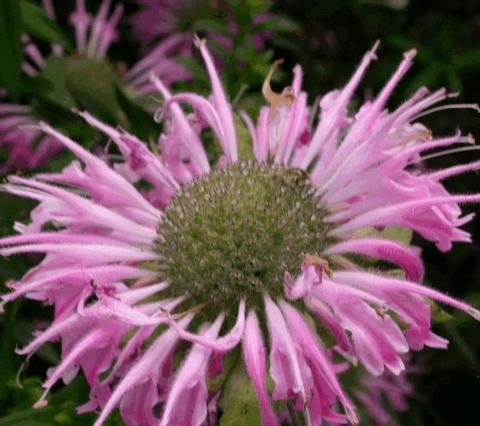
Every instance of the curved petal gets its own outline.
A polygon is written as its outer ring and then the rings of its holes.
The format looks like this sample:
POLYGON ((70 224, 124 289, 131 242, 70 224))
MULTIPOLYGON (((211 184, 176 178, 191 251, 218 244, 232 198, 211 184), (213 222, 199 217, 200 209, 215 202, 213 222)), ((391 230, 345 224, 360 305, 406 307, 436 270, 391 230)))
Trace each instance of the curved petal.
POLYGON ((326 250, 324 254, 357 253, 378 258, 384 260, 390 261, 398 265, 404 269, 409 279, 413 281, 421 281, 424 271, 423 264, 419 256, 411 249, 393 241, 382 239, 366 238, 364 239, 356 239, 344 241, 336 244, 332 247, 326 250))
POLYGON ((241 299, 236 322, 233 328, 225 335, 217 339, 212 339, 188 332, 188 331, 178 326, 170 315, 168 321, 171 327, 178 333, 179 337, 193 343, 197 343, 217 352, 225 352, 230 350, 237 346, 240 341, 244 331, 245 321, 245 301, 241 299))

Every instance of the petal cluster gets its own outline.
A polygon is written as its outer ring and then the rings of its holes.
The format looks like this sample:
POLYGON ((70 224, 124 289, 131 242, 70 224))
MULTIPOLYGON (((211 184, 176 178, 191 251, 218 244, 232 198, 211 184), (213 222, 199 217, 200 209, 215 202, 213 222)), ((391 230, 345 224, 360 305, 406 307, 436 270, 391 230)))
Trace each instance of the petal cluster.
MULTIPOLYGON (((43 135, 30 126, 38 121, 38 113, 29 106, 6 102, 0 103, 0 146, 8 152, 7 159, 0 169, 2 175, 17 170, 34 169, 43 165, 61 149, 61 145, 54 138, 43 135)), ((92 61, 105 61, 109 47, 119 38, 117 27, 123 15, 123 6, 118 2, 113 8, 111 0, 102 0, 94 17, 87 10, 86 0, 76 0, 74 9, 71 13, 69 19, 75 33, 75 54, 92 61)), ((175 56, 185 54, 190 42, 182 35, 172 35, 151 49, 122 76, 123 82, 135 97, 146 95, 157 90, 149 78, 152 73, 160 77, 166 85, 189 78, 187 71, 174 60, 175 56)), ((31 77, 38 77, 48 65, 48 60, 53 56, 67 58, 70 53, 57 43, 51 44, 49 55, 45 56, 29 35, 25 34, 22 37, 24 56, 22 70, 25 75, 31 77)), ((52 19, 56 19, 55 9, 51 0, 47 0, 42 3, 46 13, 52 19)))
POLYGON ((388 408, 396 412, 405 412, 408 408, 408 398, 413 395, 414 391, 412 383, 410 383, 408 376, 413 373, 420 373, 423 368, 420 364, 415 365, 411 360, 407 359, 407 368, 405 372, 399 375, 395 375, 390 373, 377 377, 365 374, 361 377, 358 388, 354 390, 355 398, 366 408, 368 415, 375 425, 399 425, 388 408))
MULTIPOLYGON (((191 39, 193 32, 184 29, 185 25, 185 20, 193 18, 190 16, 198 10, 207 9, 212 13, 217 5, 208 4, 207 2, 186 0, 138 0, 139 11, 131 17, 131 23, 134 31, 138 39, 146 46, 153 45, 160 39, 167 39, 173 35, 181 35, 186 39, 191 39)), ((223 7, 220 12, 224 15, 225 25, 228 33, 224 32, 208 31, 208 38, 227 49, 233 48, 234 44, 233 37, 229 34, 237 34, 239 31, 239 26, 232 13, 228 13, 228 8, 223 7)), ((270 31, 258 27, 258 31, 252 34, 252 42, 256 50, 262 50, 265 46, 265 41, 271 37, 270 31)), ((266 12, 265 12, 254 16, 251 23, 255 26, 260 26, 270 20, 274 15, 266 12)))

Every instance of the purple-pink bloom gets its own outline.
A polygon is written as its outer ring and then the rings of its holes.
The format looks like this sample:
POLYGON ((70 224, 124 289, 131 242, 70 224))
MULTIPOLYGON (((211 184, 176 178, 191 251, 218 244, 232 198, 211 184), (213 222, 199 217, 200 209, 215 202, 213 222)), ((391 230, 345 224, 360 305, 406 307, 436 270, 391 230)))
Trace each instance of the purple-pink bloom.
POLYGON ((31 106, 2 102, 0 105, 0 147, 8 152, 8 155, 5 162, 0 165, 0 174, 4 175, 14 170, 19 170, 32 169, 41 165, 58 151, 61 147, 55 139, 43 133, 36 128, 30 126, 36 122, 31 106))
POLYGON ((391 411, 402 413, 408 410, 408 398, 413 395, 414 389, 412 384, 409 380, 409 376, 413 373, 419 373, 423 368, 422 366, 411 362, 408 358, 405 363, 407 368, 399 376, 389 372, 381 376, 372 376, 368 374, 363 374, 360 379, 357 387, 353 392, 355 397, 365 408, 371 421, 377 426, 390 425, 396 426, 399 423, 392 417, 391 411))
MULTIPOLYGON (((127 71, 123 77, 125 84, 131 88, 137 96, 151 92, 150 74, 154 73, 167 84, 187 79, 189 76, 183 67, 175 61, 174 57, 185 52, 188 44, 184 37, 173 35, 160 42, 154 49, 148 50, 142 58, 127 71)), ((88 58, 102 59, 110 46, 118 37, 117 26, 123 13, 123 8, 122 4, 117 4, 109 17, 108 13, 111 7, 111 0, 103 0, 96 16, 92 18, 85 8, 85 0, 77 0, 75 10, 70 17, 70 21, 75 31, 77 51, 88 58)))
POLYGON ((181 10, 188 6, 189 0, 138 0, 139 10, 131 19, 132 25, 138 38, 146 45, 150 44, 159 37, 167 37, 173 34, 177 33, 177 15, 181 15, 181 10))
POLYGON ((214 409, 229 379, 218 389, 209 388, 210 378, 222 378, 223 360, 241 351, 246 371, 257 394, 263 425, 280 425, 280 418, 271 401, 282 401, 293 411, 301 412, 311 424, 359 422, 355 407, 341 384, 331 357, 332 349, 351 362, 359 362, 371 375, 402 374, 404 354, 424 347, 445 348, 449 342, 431 331, 431 301, 445 303, 480 319, 479 310, 422 284, 423 266, 417 248, 370 233, 393 225, 412 230, 447 251, 455 241, 469 241, 469 234, 459 228, 473 216, 462 217, 459 203, 480 201, 480 194, 450 195, 441 182, 450 175, 480 168, 478 162, 434 173, 415 166, 427 150, 470 142, 459 134, 435 139, 415 118, 448 96, 443 89, 431 94, 423 87, 393 112, 386 108, 387 99, 413 62, 414 52, 409 51, 377 97, 352 114, 346 109, 368 65, 375 57, 375 48, 365 55, 358 69, 343 89, 328 93, 321 99, 319 117, 313 127, 306 95, 301 89, 302 71, 296 66, 292 87, 280 94, 271 91, 268 77, 263 89, 270 106, 263 107, 256 123, 243 113, 251 138, 251 159, 239 150, 238 124, 204 40, 196 40, 211 79, 212 93, 208 98, 192 93, 172 94, 157 77, 151 80, 166 100, 158 118, 164 121, 160 153, 154 153, 136 137, 102 122, 86 112, 79 114, 90 124, 107 135, 123 156, 123 161, 100 159, 43 122, 37 128, 63 145, 78 158, 60 173, 39 174, 29 178, 10 175, 4 191, 38 201, 27 224, 15 223, 16 235, 0 239, 0 252, 4 257, 22 253, 41 253, 46 256, 3 296, 3 304, 23 296, 55 305, 54 321, 18 353, 30 356, 45 342, 61 340, 62 360, 44 383, 45 392, 35 406, 44 406, 50 387, 61 378, 68 383, 81 369, 91 388, 90 399, 78 412, 99 411, 95 426, 100 426, 116 407, 128 425, 201 425, 220 413, 214 409), (405 272, 367 269, 357 262, 359 255, 386 261, 405 272), (205 149, 206 128, 214 134, 222 155, 211 163, 205 149), (318 324, 328 329, 337 343, 329 348, 319 335, 318 324), (194 112, 187 115, 180 104, 188 103, 194 112), (398 322, 408 325, 404 332, 398 322))
MULTIPOLYGON (((12 171, 34 169, 43 165, 61 149, 61 144, 53 138, 40 132, 29 125, 39 120, 31 107, 12 103, 5 101, 0 106, 0 147, 7 151, 7 160, 0 168, 0 174, 5 174, 12 171)), ((109 48, 118 38, 117 27, 123 14, 123 7, 120 3, 112 7, 112 0, 102 0, 94 17, 87 11, 85 0, 76 0, 74 9, 70 15, 70 20, 75 36, 75 54, 93 61, 104 61, 109 48)), ((134 97, 143 96, 156 90, 150 80, 151 73, 159 77, 168 86, 175 82, 189 78, 187 71, 173 59, 178 55, 185 54, 190 44, 183 35, 173 35, 160 43, 153 49, 149 51, 122 76, 125 85, 134 97)), ((38 76, 47 65, 47 59, 30 37, 26 33, 22 37, 24 48, 24 59, 21 70, 28 76, 33 77, 38 76)), ((43 6, 50 19, 56 19, 55 9, 51 0, 43 0, 43 6)), ((51 54, 55 56, 66 57, 67 53, 60 44, 52 43, 51 54)))
MULTIPOLYGON (((192 55, 192 46, 190 42, 194 34, 192 29, 186 29, 185 25, 195 21, 192 15, 204 9, 209 9, 211 13, 215 13, 215 7, 224 19, 225 32, 209 31, 206 35, 208 39, 217 43, 226 49, 232 49, 234 44, 232 35, 239 33, 239 26, 232 13, 222 5, 215 5, 197 0, 138 0, 139 9, 131 18, 132 27, 137 37, 145 47, 161 45, 172 37, 182 38, 187 43, 184 49, 177 53, 183 55, 192 55)), ((272 36, 271 32, 260 27, 274 17, 273 13, 264 12, 252 17, 252 24, 255 31, 250 35, 253 46, 258 52, 265 48, 266 42, 272 36)), ((222 57, 215 57, 217 67, 222 63, 222 57)))

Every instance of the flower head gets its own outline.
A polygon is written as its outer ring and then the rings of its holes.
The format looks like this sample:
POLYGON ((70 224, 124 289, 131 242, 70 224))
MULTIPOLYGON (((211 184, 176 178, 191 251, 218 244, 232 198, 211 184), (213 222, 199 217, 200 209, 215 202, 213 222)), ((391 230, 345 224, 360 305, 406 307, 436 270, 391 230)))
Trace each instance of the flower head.
POLYGON ((419 373, 425 368, 422 364, 411 362, 413 361, 407 358, 405 360, 406 370, 398 375, 389 372, 381 376, 373 376, 366 373, 362 374, 357 388, 353 392, 355 397, 365 408, 370 418, 375 425, 398 425, 398 423, 392 416, 391 411, 398 412, 406 412, 408 409, 408 398, 412 396, 414 392, 413 386, 409 379, 411 374, 419 373))
MULTIPOLYGON (((139 0, 139 11, 131 18, 132 26, 138 38, 146 45, 151 44, 160 38, 164 38, 181 32, 188 33, 185 28, 186 23, 194 19, 194 15, 208 8, 213 8, 211 3, 201 0, 139 0)), ((259 50, 263 45, 263 41, 267 35, 265 31, 255 34, 253 41, 259 50)), ((229 30, 233 33, 238 32, 238 25, 230 15, 227 10, 227 17, 229 30)), ((254 19, 254 24, 259 25, 267 21, 272 16, 267 13, 257 15, 254 19)), ((211 34, 216 41, 221 41, 225 42, 229 45, 229 37, 217 33, 211 34)), ((225 10, 221 10, 222 14, 226 12, 225 10)))
POLYGON ((24 296, 53 303, 56 312, 52 324, 18 353, 31 355, 46 341, 61 339, 63 359, 44 384, 45 393, 36 405, 43 406, 49 389, 60 379, 68 380, 81 368, 91 388, 91 400, 78 411, 100 410, 97 426, 117 407, 128 425, 201 425, 215 413, 216 402, 229 383, 222 371, 241 346, 244 365, 257 394, 264 425, 280 424, 277 410, 270 400, 280 401, 293 412, 303 412, 311 424, 359 422, 354 407, 338 380, 330 349, 363 366, 374 376, 387 370, 397 376, 404 368, 401 355, 425 346, 445 348, 448 342, 431 331, 430 299, 448 304, 480 319, 478 310, 421 284, 424 269, 416 249, 371 231, 394 225, 413 230, 446 251, 454 241, 469 241, 469 235, 458 228, 472 217, 462 217, 458 203, 480 201, 480 195, 450 195, 440 182, 445 176, 479 168, 479 162, 453 169, 427 173, 416 166, 425 150, 468 142, 461 134, 432 140, 429 130, 414 121, 417 115, 447 97, 443 90, 429 94, 424 87, 391 113, 384 104, 413 61, 414 52, 409 52, 378 96, 351 115, 346 108, 369 63, 375 58, 375 49, 367 53, 346 87, 323 96, 318 124, 312 128, 306 94, 301 91, 302 70, 296 66, 291 89, 277 95, 269 89, 268 79, 263 89, 272 105, 262 108, 256 125, 243 113, 252 141, 251 153, 243 148, 232 110, 204 41, 196 40, 211 79, 212 93, 208 99, 192 93, 171 94, 158 78, 152 81, 165 98, 162 114, 165 129, 160 139, 160 154, 153 153, 135 136, 111 127, 87 113, 80 113, 86 121, 106 134, 117 146, 125 161, 106 163, 42 122, 38 128, 70 149, 79 159, 61 172, 25 178, 12 175, 4 190, 39 201, 28 224, 15 224, 18 235, 0 239, 0 254, 44 253, 46 257, 3 297, 4 303, 24 296), (358 255, 389 262, 403 269, 404 274, 361 267, 358 255), (204 145, 212 131, 222 153, 213 163, 204 145), (320 327, 328 329, 336 342, 332 349, 322 343, 320 327), (194 110, 193 116, 184 113, 179 103, 188 103, 194 110), (211 388, 212 377, 221 381, 211 388))
MULTIPOLYGON (((235 48, 235 38, 241 31, 236 15, 240 9, 234 11, 233 5, 223 4, 201 0, 138 0, 139 9, 131 18, 132 27, 137 37, 144 46, 153 46, 160 41, 160 44, 174 36, 188 42, 187 44, 190 49, 185 48, 180 54, 192 54, 192 46, 189 42, 194 34, 191 23, 203 20, 209 20, 213 14, 217 15, 222 17, 224 28, 219 30, 217 26, 207 30, 208 39, 217 44, 228 51, 235 48)), ((263 27, 275 18, 274 14, 268 11, 270 4, 266 2, 258 5, 263 11, 256 11, 256 15, 252 16, 250 22, 252 33, 244 36, 248 47, 252 46, 257 52, 265 49, 266 41, 272 38, 272 31, 263 27)), ((219 55, 215 57, 217 67, 223 65, 222 57, 219 55)), ((241 5, 242 12, 245 12, 245 7, 251 7, 247 5, 241 5)))
MULTIPOLYGON (((75 34, 75 45, 74 52, 69 52, 61 45, 53 42, 49 55, 45 56, 27 33, 22 36, 24 47, 24 58, 22 69, 25 75, 32 78, 41 77, 44 72, 51 78, 52 70, 47 68, 54 63, 55 73, 59 72, 57 68, 62 66, 68 80, 70 69, 81 66, 84 72, 92 71, 94 75, 98 63, 104 63, 109 48, 118 38, 117 27, 123 14, 123 5, 117 4, 113 8, 111 0, 102 0, 95 16, 87 12, 85 0, 76 0, 74 9, 70 15, 70 21, 75 34)), ((33 169, 43 165, 60 150, 61 146, 56 139, 42 133, 29 125, 39 120, 39 109, 4 101, 0 106, 0 146, 6 150, 6 160, 0 169, 1 175, 16 170, 33 169)), ((155 48, 149 51, 122 76, 124 84, 134 97, 142 96, 152 92, 154 87, 149 78, 152 72, 168 85, 186 79, 189 75, 183 67, 172 58, 184 52, 187 45, 184 36, 172 36, 158 44, 155 48)), ((58 101, 63 107, 69 99, 73 100, 69 93, 70 87, 62 87, 52 91, 63 95, 58 101)), ((56 19, 55 9, 51 0, 43 0, 43 6, 50 19, 56 19)), ((52 85, 61 84, 58 80, 50 81, 52 85)))
POLYGON ((57 142, 55 138, 50 137, 37 129, 30 127, 37 122, 34 115, 33 109, 29 106, 5 102, 0 103, 0 147, 6 151, 6 157, 0 166, 0 175, 3 176, 13 170, 21 170, 32 169, 40 166, 60 150, 61 145, 57 142))

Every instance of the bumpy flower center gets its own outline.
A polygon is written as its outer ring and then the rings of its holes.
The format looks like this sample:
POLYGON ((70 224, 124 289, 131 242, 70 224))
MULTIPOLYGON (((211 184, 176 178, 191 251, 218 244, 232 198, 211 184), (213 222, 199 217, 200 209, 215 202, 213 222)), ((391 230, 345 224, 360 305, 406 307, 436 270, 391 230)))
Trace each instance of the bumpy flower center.
POLYGON ((173 199, 165 210, 163 219, 158 228, 157 251, 162 257, 159 267, 160 274, 169 284, 173 296, 185 295, 195 304, 207 303, 218 306, 235 309, 240 299, 245 298, 249 304, 258 304, 265 292, 273 297, 283 294, 284 272, 298 273, 302 261, 307 254, 319 254, 327 244, 327 229, 323 219, 326 212, 319 203, 305 171, 271 164, 261 164, 249 161, 234 164, 203 177, 184 187, 173 199))

